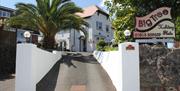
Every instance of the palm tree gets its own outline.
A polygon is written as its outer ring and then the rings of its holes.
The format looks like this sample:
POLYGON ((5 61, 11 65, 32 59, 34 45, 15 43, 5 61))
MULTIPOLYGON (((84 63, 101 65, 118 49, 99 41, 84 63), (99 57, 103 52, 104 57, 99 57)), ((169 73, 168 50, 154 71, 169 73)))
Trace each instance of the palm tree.
POLYGON ((83 10, 75 5, 71 0, 36 0, 37 4, 38 5, 20 3, 16 4, 16 8, 17 8, 16 12, 16 16, 12 17, 10 20, 10 25, 19 25, 27 27, 31 26, 33 29, 37 29, 41 32, 42 32, 44 37, 43 42, 43 47, 47 49, 51 49, 54 48, 55 40, 54 36, 55 38, 56 33, 60 31, 61 30, 63 30, 71 28, 78 30, 83 30, 84 26, 88 26, 87 22, 85 22, 82 18, 75 14, 75 13, 79 12, 83 12, 83 10))

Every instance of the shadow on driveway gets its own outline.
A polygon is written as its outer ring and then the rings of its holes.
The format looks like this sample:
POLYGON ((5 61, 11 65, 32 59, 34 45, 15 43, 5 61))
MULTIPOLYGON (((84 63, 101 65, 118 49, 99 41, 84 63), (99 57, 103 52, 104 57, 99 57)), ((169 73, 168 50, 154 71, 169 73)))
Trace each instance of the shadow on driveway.
POLYGON ((72 61, 76 61, 84 63, 97 64, 99 64, 94 57, 90 54, 85 55, 80 53, 67 53, 66 55, 62 55, 62 57, 53 67, 46 75, 36 86, 36 91, 55 91, 56 86, 59 73, 60 69, 60 64, 64 64, 68 66, 68 67, 72 67, 71 66, 75 68, 76 68, 78 67, 74 64, 73 63, 72 61))
POLYGON ((14 75, 10 74, 0 74, 0 81, 4 81, 10 79, 14 79, 16 77, 14 75))
POLYGON ((63 63, 67 65, 69 67, 74 66, 72 67, 77 68, 77 66, 73 64, 72 60, 73 61, 76 61, 84 63, 98 64, 99 64, 95 58, 94 59, 93 55, 87 54, 89 55, 83 55, 80 53, 67 53, 67 54, 62 56, 61 63, 63 63))
POLYGON ((58 61, 53 67, 44 77, 36 86, 36 91, 54 91, 56 86, 59 73, 60 65, 60 61, 58 61))

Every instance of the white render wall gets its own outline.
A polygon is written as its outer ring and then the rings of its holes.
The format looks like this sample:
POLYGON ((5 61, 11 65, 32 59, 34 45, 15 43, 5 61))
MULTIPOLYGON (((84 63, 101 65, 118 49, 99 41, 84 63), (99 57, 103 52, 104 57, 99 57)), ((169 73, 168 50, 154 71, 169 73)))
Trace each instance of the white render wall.
POLYGON ((140 91, 140 80, 139 63, 139 48, 138 43, 134 43, 128 42, 127 43, 123 43, 119 45, 119 51, 103 52, 98 51, 94 51, 93 56, 94 54, 94 56, 106 71, 110 77, 113 83, 116 88, 117 91, 140 91), (135 50, 126 50, 126 47, 129 45, 133 45, 135 48, 135 50))
POLYGON ((18 44, 17 47, 16 65, 16 84, 15 91, 36 91, 36 85, 50 70, 54 65, 61 57, 61 52, 54 51, 53 53, 42 50, 36 47, 36 45, 30 44, 18 44))

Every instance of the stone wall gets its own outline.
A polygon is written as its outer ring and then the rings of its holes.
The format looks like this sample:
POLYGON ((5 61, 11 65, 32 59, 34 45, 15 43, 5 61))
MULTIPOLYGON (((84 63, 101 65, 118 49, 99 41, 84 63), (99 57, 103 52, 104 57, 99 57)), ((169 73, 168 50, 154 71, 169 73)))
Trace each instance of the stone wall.
POLYGON ((180 78, 179 80, 180 74, 180 49, 168 49, 164 47, 153 46, 153 47, 145 45, 141 45, 140 48, 140 66, 141 84, 141 91, 162 91, 167 90, 177 90, 180 91, 180 90, 178 90, 178 86, 180 85, 180 78))
POLYGON ((1 31, 0 32, 0 74, 8 74, 15 73, 15 67, 16 51, 16 36, 15 32, 1 31))

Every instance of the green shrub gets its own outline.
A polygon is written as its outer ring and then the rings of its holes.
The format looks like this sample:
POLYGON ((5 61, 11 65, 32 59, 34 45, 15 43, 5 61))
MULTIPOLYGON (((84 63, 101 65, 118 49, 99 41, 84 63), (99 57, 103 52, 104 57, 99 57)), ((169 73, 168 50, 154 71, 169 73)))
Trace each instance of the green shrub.
POLYGON ((99 51, 105 51, 104 47, 107 45, 103 39, 100 39, 96 45, 96 49, 99 51))
POLYGON ((105 51, 117 51, 118 49, 118 47, 105 46, 105 48, 104 46, 105 51))

